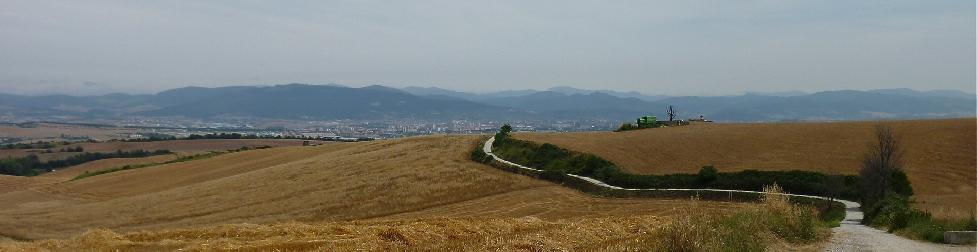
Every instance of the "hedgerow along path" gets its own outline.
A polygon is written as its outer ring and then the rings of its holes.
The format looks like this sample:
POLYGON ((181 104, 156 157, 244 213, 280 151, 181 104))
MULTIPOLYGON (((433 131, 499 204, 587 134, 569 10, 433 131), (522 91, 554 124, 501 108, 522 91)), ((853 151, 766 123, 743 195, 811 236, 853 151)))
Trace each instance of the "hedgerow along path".
MULTIPOLYGON (((865 226, 861 224, 863 216, 859 203, 851 201, 818 196, 785 193, 781 194, 792 198, 801 198, 842 203, 845 207, 845 215, 839 227, 833 228, 833 234, 825 250, 830 251, 972 251, 974 247, 945 245, 916 241, 865 226)), ((717 189, 660 188, 648 189, 625 188, 608 184, 597 179, 568 173, 566 175, 607 190, 625 192, 673 192, 686 193, 698 195, 702 193, 722 193, 735 194, 743 194, 759 196, 766 192, 756 191, 717 189)), ((500 158, 492 152, 492 147, 496 137, 492 136, 482 145, 482 151, 495 161, 505 165, 530 172, 545 172, 542 170, 529 167, 500 158)))

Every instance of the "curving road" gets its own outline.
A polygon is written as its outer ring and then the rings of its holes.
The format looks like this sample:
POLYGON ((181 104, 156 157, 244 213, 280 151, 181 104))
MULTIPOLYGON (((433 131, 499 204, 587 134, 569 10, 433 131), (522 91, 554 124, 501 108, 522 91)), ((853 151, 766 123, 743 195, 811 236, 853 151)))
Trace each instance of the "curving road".
MULTIPOLYGON (((860 224, 863 214, 860 209, 860 204, 855 202, 808 195, 784 194, 791 196, 830 200, 838 201, 846 206, 846 215, 839 227, 833 228, 833 234, 824 250, 829 251, 904 251, 908 252, 923 251, 975 251, 974 247, 946 245, 917 241, 901 237, 860 224)), ((607 184, 597 179, 571 174, 567 175, 576 177, 601 187, 617 190, 627 190, 631 191, 650 190, 681 191, 741 192, 762 194, 764 192, 752 191, 715 189, 642 189, 624 188, 607 184)), ((492 145, 495 140, 493 136, 486 141, 483 146, 483 152, 499 162, 522 169, 534 171, 542 170, 525 166, 502 159, 492 153, 492 145)))

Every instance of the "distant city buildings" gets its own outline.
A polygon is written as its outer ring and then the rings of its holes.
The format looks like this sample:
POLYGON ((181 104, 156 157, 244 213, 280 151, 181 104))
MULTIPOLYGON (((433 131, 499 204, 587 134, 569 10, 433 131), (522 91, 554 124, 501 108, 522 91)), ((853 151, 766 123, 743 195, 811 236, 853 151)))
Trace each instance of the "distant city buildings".
POLYGON ((203 119, 143 117, 145 118, 70 120, 58 120, 54 118, 20 118, 21 122, 26 121, 40 121, 93 124, 132 129, 134 131, 115 134, 113 138, 126 140, 137 139, 145 139, 153 137, 167 137, 186 138, 192 135, 223 134, 236 134, 266 138, 347 139, 357 139, 361 138, 376 139, 396 138, 423 135, 440 134, 485 134, 494 132, 505 122, 513 126, 515 131, 579 131, 612 130, 619 122, 602 120, 515 120, 511 121, 489 120, 467 120, 463 119, 445 120, 417 119, 357 120, 317 120, 307 121, 272 119, 239 118, 203 119))

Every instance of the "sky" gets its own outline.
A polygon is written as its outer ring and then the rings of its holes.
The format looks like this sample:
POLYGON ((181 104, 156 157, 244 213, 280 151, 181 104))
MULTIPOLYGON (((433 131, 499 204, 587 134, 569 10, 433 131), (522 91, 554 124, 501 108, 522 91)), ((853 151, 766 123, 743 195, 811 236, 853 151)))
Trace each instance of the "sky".
POLYGON ((512 89, 544 89, 555 86, 640 92, 651 95, 727 95, 753 91, 809 91, 892 88, 975 90, 977 69, 975 0, 888 1, 688 1, 305 1, 81 1, 5 0, 0 3, 0 93, 89 95, 114 92, 149 93, 186 86, 268 85, 290 83, 407 86, 431 86, 463 91, 482 92, 512 89))

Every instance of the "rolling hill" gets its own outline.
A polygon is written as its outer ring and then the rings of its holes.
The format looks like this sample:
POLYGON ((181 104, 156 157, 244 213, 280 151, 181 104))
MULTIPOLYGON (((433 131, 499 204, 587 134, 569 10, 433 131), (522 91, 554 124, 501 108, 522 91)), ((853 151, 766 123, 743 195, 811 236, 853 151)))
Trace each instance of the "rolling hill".
MULTIPOLYGON (((0 199, 6 205, 0 212, 0 235, 20 239, 65 238, 78 236, 91 229, 100 228, 122 233, 137 232, 179 233, 182 228, 204 233, 223 228, 215 225, 249 223, 270 227, 287 222, 301 222, 309 225, 346 226, 351 230, 373 225, 388 227, 407 222, 432 223, 424 220, 432 218, 451 218, 446 221, 478 227, 482 223, 495 223, 493 229, 524 221, 513 218, 531 217, 530 225, 559 226, 574 220, 589 221, 607 217, 631 216, 619 220, 650 223, 680 212, 672 209, 689 204, 684 200, 625 199, 596 198, 561 186, 502 171, 468 160, 468 155, 481 138, 474 136, 432 136, 357 143, 333 143, 311 147, 282 147, 232 153, 199 160, 117 172, 70 181, 61 176, 18 177, 0 176, 0 199)), ((731 203, 711 202, 704 205, 725 208, 738 205, 731 203)), ((472 232, 498 232, 487 229, 476 229, 472 232)))
POLYGON ((628 172, 646 174, 695 173, 704 165, 713 165, 721 171, 738 171, 747 169, 768 170, 810 170, 828 173, 858 174, 861 156, 867 149, 876 124, 890 125, 901 139, 904 150, 905 169, 915 189, 917 204, 937 215, 965 217, 977 207, 977 199, 973 196, 977 190, 977 161, 975 144, 977 123, 974 118, 961 119, 866 122, 729 124, 694 124, 690 126, 619 132, 561 133, 530 133, 516 134, 521 139, 553 144, 569 149, 598 155, 615 163, 628 172))

